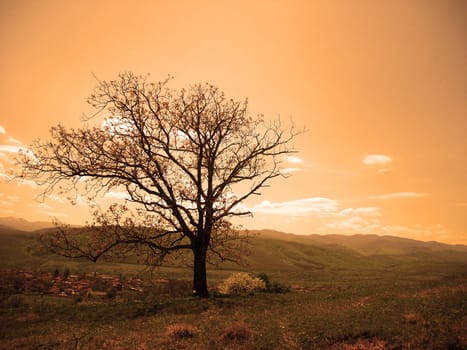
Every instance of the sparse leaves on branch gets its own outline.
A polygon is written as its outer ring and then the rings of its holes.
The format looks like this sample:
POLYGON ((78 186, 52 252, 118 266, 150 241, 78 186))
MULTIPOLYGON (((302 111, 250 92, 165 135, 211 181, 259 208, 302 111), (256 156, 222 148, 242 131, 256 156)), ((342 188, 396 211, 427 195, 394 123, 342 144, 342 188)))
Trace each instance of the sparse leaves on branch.
POLYGON ((50 141, 36 141, 20 160, 23 170, 21 176, 44 185, 44 196, 56 191, 62 194, 83 195, 91 199, 110 190, 125 190, 129 204, 124 206, 113 205, 107 212, 97 212, 87 235, 76 238, 61 226, 49 241, 50 246, 58 253, 73 257, 83 256, 94 260, 112 253, 143 249, 151 264, 180 249, 192 250, 194 258, 194 288, 197 294, 207 294, 205 268, 208 249, 218 259, 232 258, 236 240, 241 236, 229 222, 232 217, 250 215, 250 210, 240 204, 252 195, 258 195, 271 179, 283 175, 280 166, 280 157, 295 151, 288 144, 299 133, 292 127, 284 129, 279 120, 268 123, 261 116, 253 117, 247 113, 248 102, 229 99, 216 87, 208 84, 197 84, 185 90, 176 91, 168 88, 169 79, 158 83, 149 83, 145 77, 123 72, 115 81, 99 81, 88 102, 98 111, 86 121, 98 120, 95 126, 84 126, 78 129, 67 129, 60 125, 52 128, 50 141))

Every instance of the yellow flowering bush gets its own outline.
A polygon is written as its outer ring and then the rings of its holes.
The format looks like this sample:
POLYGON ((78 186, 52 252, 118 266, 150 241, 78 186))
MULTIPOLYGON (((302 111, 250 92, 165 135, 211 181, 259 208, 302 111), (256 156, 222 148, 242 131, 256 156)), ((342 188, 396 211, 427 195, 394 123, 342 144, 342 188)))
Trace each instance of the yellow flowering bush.
POLYGON ((250 274, 243 272, 231 274, 218 288, 218 289, 221 294, 228 295, 251 294, 258 291, 264 291, 266 287, 265 281, 256 277, 252 277, 250 274))

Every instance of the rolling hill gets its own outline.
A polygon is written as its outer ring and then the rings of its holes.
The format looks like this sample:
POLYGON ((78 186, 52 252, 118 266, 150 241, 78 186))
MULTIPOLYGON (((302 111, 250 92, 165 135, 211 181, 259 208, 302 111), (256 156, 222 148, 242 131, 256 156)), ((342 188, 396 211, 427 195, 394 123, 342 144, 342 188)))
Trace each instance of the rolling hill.
POLYGON ((467 245, 454 245, 431 241, 427 242, 393 236, 381 236, 368 234, 366 235, 361 234, 351 235, 320 235, 316 234, 306 235, 298 235, 271 230, 250 231, 262 237, 303 243, 307 244, 344 246, 365 255, 383 254, 398 255, 409 254, 417 250, 438 251, 455 251, 467 253, 467 245))
POLYGON ((0 227, 8 229, 15 229, 21 231, 32 232, 41 229, 53 227, 53 224, 50 222, 46 222, 38 221, 34 222, 28 221, 22 218, 10 217, 0 217, 0 227))
MULTIPOLYGON (((363 235, 350 236, 336 235, 323 236, 315 235, 304 236, 289 234, 271 230, 250 231, 253 235, 249 254, 245 254, 245 267, 230 263, 226 263, 210 268, 211 275, 224 275, 230 271, 243 270, 254 272, 265 272, 283 280, 292 281, 322 281, 339 279, 376 278, 383 275, 400 276, 407 278, 411 276, 422 276, 426 274, 444 276, 467 276, 467 246, 459 245, 451 245, 434 242, 425 242, 389 236, 363 235)), ((77 269, 89 269, 110 268, 114 271, 121 269, 136 270, 136 258, 131 256, 123 260, 111 263, 104 262, 93 265, 89 262, 71 261, 39 249, 38 235, 45 230, 28 232, 3 225, 0 229, 0 263, 3 268, 48 269, 58 266, 72 265, 77 269)), ((177 266, 169 266, 166 274, 175 273, 177 266)), ((10 222, 19 223, 24 227, 24 222, 11 220, 10 222)))

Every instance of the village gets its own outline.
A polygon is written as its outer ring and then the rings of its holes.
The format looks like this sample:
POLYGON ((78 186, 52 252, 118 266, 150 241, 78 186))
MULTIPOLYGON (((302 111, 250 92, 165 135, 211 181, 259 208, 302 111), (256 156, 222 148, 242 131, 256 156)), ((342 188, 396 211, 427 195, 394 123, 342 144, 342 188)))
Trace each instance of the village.
POLYGON ((139 277, 133 277, 125 278, 121 275, 111 275, 94 272, 82 274, 71 274, 67 268, 61 274, 57 269, 53 272, 35 272, 18 270, 14 271, 3 271, 0 276, 0 293, 4 294, 21 293, 27 294, 32 293, 53 295, 63 297, 73 297, 78 296, 82 298, 111 298, 115 296, 117 292, 124 290, 130 290, 138 292, 143 292, 143 279, 139 277))

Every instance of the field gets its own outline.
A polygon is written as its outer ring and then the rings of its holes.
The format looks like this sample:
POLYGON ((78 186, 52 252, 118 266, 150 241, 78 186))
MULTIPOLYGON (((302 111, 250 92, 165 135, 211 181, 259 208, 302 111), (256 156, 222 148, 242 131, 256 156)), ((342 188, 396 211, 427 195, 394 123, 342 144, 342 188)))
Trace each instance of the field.
MULTIPOLYGON (((90 300, 35 294, 2 294, 0 305, 0 349, 408 349, 467 349, 467 256, 462 247, 436 246, 414 242, 400 241, 385 244, 386 251, 371 254, 381 242, 374 247, 354 241, 353 246, 332 242, 328 244, 306 241, 301 238, 270 233, 256 238, 247 266, 241 268, 229 265, 211 268, 209 278, 212 287, 237 269, 254 273, 265 272, 274 281, 294 286, 289 293, 258 292, 252 295, 222 296, 213 292, 211 298, 201 299, 192 297, 186 288, 176 293, 168 294, 156 286, 145 288, 144 293, 124 291, 112 299, 90 300)), ((70 261, 36 252, 34 236, 18 232, 1 235, 0 250, 3 266, 10 268, 51 270, 57 266, 61 271, 65 266, 73 273, 83 270, 145 275, 141 267, 130 262, 91 264, 84 262, 70 261)), ((184 280, 190 280, 190 270, 178 267, 166 267, 156 271, 157 277, 184 280)), ((181 289, 187 283, 180 283, 177 288, 181 289)))

